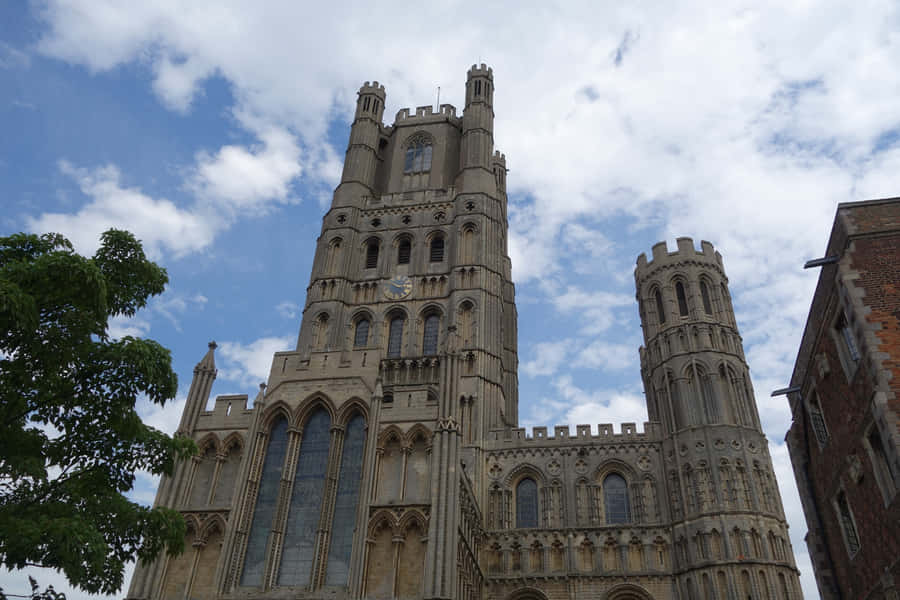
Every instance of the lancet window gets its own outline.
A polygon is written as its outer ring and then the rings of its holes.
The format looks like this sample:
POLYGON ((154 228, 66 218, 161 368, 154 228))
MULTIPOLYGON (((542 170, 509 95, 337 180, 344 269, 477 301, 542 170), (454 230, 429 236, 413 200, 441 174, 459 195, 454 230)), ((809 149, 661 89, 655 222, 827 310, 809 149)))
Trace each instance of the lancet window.
POLYGON ((607 524, 613 524, 630 523, 632 519, 631 514, 627 482, 622 476, 616 473, 611 473, 604 478, 603 483, 604 506, 605 510, 607 524))
POLYGON ((248 534, 240 585, 246 587, 262 587, 267 580, 279 587, 317 587, 321 585, 348 585, 350 554, 356 522, 366 432, 365 417, 357 411, 352 414, 344 427, 333 427, 330 413, 321 405, 310 413, 300 430, 289 429, 287 419, 277 416, 266 437, 261 435, 260 440, 267 440, 251 522, 248 534), (328 472, 339 474, 335 486, 325 486, 328 472), (289 472, 283 472, 289 465, 295 467, 289 472), (322 548, 328 548, 326 556, 322 548))
POLYGON ((354 347, 358 348, 366 346, 368 342, 370 323, 368 319, 362 318, 356 322, 354 337, 354 347))
POLYGON ((516 528, 533 528, 538 527, 538 500, 537 485, 533 478, 524 478, 516 485, 516 528))
POLYGON ((400 357, 402 348, 402 340, 405 321, 404 317, 400 316, 396 316, 390 320, 389 330, 387 355, 391 358, 395 358, 400 357))
POLYGON ((437 354, 438 338, 440 318, 437 314, 429 314, 425 319, 423 334, 423 354, 426 356, 432 356, 437 354))

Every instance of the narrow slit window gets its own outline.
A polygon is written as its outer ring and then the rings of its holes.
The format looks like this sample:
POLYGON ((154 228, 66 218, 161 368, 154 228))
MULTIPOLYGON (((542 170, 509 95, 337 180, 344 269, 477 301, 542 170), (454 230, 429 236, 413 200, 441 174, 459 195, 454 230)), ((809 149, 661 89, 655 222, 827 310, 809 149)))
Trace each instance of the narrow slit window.
POLYGON ((436 237, 431 241, 430 248, 430 262, 442 262, 444 258, 444 241, 443 237, 436 237))
POLYGON ((474 90, 475 96, 480 96, 481 94, 481 88, 482 84, 480 80, 476 80, 474 83, 474 90))
POLYGON ((371 100, 370 97, 365 97, 363 101, 363 110, 366 111, 369 109, 371 100))
POLYGON ((411 243, 409 239, 404 239, 399 242, 398 248, 397 263, 400 264, 410 264, 411 248, 411 243))
POLYGON ((847 545, 849 555, 852 557, 857 553, 860 547, 860 543, 856 529, 845 493, 841 492, 838 496, 836 501, 838 509, 841 525, 847 545))
POLYGON ((682 282, 677 282, 675 287, 679 311, 680 316, 688 316, 688 308, 684 286, 682 282))
POLYGON ((654 294, 655 301, 659 323, 663 325, 666 321, 666 315, 662 298, 661 292, 657 289, 654 294))
POLYGON ((821 408, 819 404, 817 396, 813 393, 810 398, 808 404, 808 408, 811 422, 815 437, 820 445, 826 445, 829 439, 829 435, 821 408))
POLYGON ((439 324, 440 318, 436 315, 430 315, 425 319, 423 339, 423 354, 427 356, 432 356, 437 354, 438 336, 439 324))
POLYGON ((368 243, 366 251, 366 269, 376 268, 378 263, 378 259, 379 251, 378 243, 373 241, 368 243))
POLYGON ((843 342, 847 356, 854 366, 859 361, 860 355, 854 337, 852 330, 849 325, 846 315, 842 313, 835 326, 843 342))
POLYGON ((701 297, 703 305, 704 311, 707 315, 712 315, 712 309, 708 286, 704 281, 700 282, 701 297))
POLYGON ((401 355, 402 338, 405 318, 401 317, 395 317, 390 322, 389 329, 388 352, 387 350, 388 357, 395 358, 401 355))

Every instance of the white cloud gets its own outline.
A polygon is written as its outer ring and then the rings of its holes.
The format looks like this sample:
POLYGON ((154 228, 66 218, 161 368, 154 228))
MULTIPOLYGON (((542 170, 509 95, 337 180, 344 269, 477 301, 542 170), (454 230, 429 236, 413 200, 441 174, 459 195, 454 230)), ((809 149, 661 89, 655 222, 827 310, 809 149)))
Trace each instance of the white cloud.
POLYGON ((287 319, 294 319, 298 316, 300 308, 297 303, 289 301, 284 301, 275 306, 276 310, 281 317, 287 319))
POLYGON ((99 246, 101 233, 110 228, 122 228, 131 231, 143 244, 148 256, 159 257, 164 248, 179 256, 208 246, 215 232, 210 223, 197 214, 179 208, 169 200, 151 198, 136 188, 122 186, 120 171, 113 164, 91 170, 76 167, 62 160, 60 170, 74 179, 90 201, 74 214, 46 213, 36 218, 27 217, 27 226, 32 231, 64 233, 81 253, 92 254, 99 246))
POLYGON ((534 346, 532 352, 535 358, 522 364, 520 368, 522 372, 531 377, 552 375, 556 372, 566 359, 571 350, 573 340, 568 339, 551 342, 542 342, 534 346))
POLYGON ((111 337, 117 339, 121 338, 125 336, 130 336, 138 338, 146 336, 150 329, 150 323, 144 318, 137 316, 133 317, 115 316, 108 321, 108 332, 111 337))
POLYGON ((289 185, 293 180, 301 175, 300 150, 294 137, 282 128, 268 128, 258 133, 262 144, 249 149, 239 146, 229 145, 222 147, 214 156, 202 152, 197 158, 197 164, 188 185, 197 197, 230 214, 259 214, 265 212, 272 204, 291 201, 289 185))
POLYGON ((170 288, 161 295, 152 299, 150 303, 150 310, 162 316, 170 322, 177 332, 181 331, 180 317, 190 311, 202 311, 209 300, 202 294, 195 294, 192 296, 185 296, 174 291, 170 288))
POLYGON ((262 337, 248 344, 227 341, 219 344, 218 355, 219 359, 219 375, 222 379, 239 383, 243 386, 248 387, 267 381, 272 362, 274 352, 289 350, 294 342, 293 338, 285 337, 262 337))

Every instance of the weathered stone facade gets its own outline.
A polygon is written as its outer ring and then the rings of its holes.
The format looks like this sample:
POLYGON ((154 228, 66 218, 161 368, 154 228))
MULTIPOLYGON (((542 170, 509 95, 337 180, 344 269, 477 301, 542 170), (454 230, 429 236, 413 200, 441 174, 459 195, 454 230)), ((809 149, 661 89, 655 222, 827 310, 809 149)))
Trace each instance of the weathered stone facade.
POLYGON ((179 431, 197 440, 202 452, 161 483, 156 502, 181 509, 189 522, 187 553, 137 569, 129 598, 318 598, 567 599, 802 598, 780 499, 758 416, 719 254, 705 241, 700 252, 684 237, 673 254, 662 243, 638 260, 635 275, 646 346, 640 350, 650 421, 644 424, 600 425, 597 434, 588 427, 518 429, 516 308, 507 247, 506 157, 493 149, 493 72, 482 64, 469 70, 463 116, 450 105, 401 110, 390 127, 382 125, 385 91, 377 82, 361 87, 343 172, 319 239, 296 350, 275 354, 268 382, 248 410, 246 397, 217 397, 212 411, 205 410, 215 373, 214 345, 197 367, 179 431))
POLYGON ((791 405, 793 421, 786 438, 808 527, 807 542, 822 600, 853 598, 869 600, 897 600, 900 596, 900 266, 900 198, 848 203, 839 205, 789 388, 785 390, 791 405))

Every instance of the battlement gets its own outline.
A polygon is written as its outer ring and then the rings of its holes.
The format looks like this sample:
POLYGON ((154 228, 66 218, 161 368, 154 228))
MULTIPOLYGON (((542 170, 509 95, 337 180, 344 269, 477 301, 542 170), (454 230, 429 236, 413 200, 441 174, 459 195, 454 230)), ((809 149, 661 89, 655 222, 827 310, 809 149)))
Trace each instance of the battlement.
POLYGON ((195 431, 215 430, 235 430, 249 427, 253 410, 248 407, 248 395, 244 394, 218 395, 214 401, 213 409, 209 411, 202 411, 199 415, 195 431))
POLYGON ((543 445, 548 444, 608 443, 631 442, 654 442, 660 439, 661 431, 659 423, 643 422, 643 431, 639 431, 636 423, 621 423, 619 433, 614 432, 614 424, 599 424, 596 435, 591 430, 591 425, 583 424, 576 425, 576 433, 572 435, 569 425, 558 425, 553 428, 553 435, 548 435, 548 427, 534 427, 529 437, 526 428, 494 429, 488 432, 488 442, 496 442, 500 445, 525 444, 543 445))
POLYGON ((395 116, 395 124, 404 121, 419 119, 433 119, 438 118, 442 120, 457 119, 456 109, 453 105, 447 104, 441 104, 436 112, 433 105, 423 106, 416 107, 415 112, 411 114, 411 108, 406 108, 400 109, 395 116))
POLYGON ((493 164, 502 164, 505 168, 506 162, 505 154, 502 154, 499 150, 495 150, 493 157, 493 164))
POLYGON ((370 82, 366 81, 361 87, 359 91, 359 95, 366 94, 374 94, 378 96, 384 101, 385 95, 385 87, 377 81, 370 82))
POLYGON ((477 76, 483 76, 488 78, 492 80, 492 68, 487 66, 484 62, 479 65, 473 64, 467 73, 467 78, 470 79, 477 76))
POLYGON ((642 253, 637 257, 635 272, 635 276, 639 279, 653 270, 666 266, 685 261, 705 262, 723 269, 722 258, 720 252, 716 251, 711 243, 705 240, 701 241, 701 250, 697 252, 692 237, 680 237, 676 239, 677 250, 673 252, 668 251, 667 243, 663 241, 652 246, 652 259, 648 261, 646 254, 642 253))

